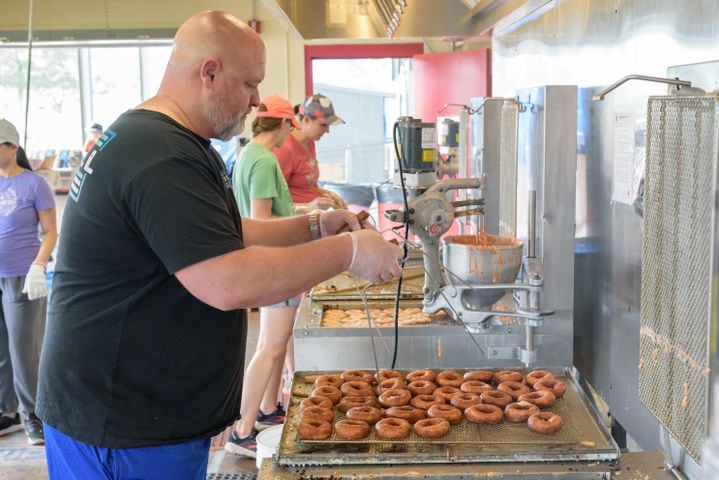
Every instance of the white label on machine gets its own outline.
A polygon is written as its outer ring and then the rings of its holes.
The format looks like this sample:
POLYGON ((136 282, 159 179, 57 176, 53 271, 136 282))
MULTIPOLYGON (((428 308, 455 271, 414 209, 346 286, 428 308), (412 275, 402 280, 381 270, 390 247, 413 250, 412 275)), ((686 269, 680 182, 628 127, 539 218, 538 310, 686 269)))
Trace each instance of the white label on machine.
POLYGON ((625 113, 615 113, 614 118, 614 161, 613 184, 613 201, 631 205, 633 201, 632 187, 633 183, 634 135, 633 123, 629 114, 625 113))
POLYGON ((436 132, 436 128, 421 128, 422 135, 421 140, 422 145, 421 146, 422 149, 435 149, 437 141, 436 132))

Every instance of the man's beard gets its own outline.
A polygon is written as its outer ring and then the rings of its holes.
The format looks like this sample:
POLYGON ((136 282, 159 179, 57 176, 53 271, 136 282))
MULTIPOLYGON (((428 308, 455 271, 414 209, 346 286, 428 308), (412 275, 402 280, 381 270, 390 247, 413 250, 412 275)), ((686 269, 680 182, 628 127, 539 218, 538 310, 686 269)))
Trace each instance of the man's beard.
POLYGON ((244 129, 247 112, 241 112, 233 116, 228 112, 228 103, 213 99, 213 101, 207 103, 205 110, 206 115, 213 131, 212 137, 225 141, 230 139, 235 136, 239 135, 244 129))

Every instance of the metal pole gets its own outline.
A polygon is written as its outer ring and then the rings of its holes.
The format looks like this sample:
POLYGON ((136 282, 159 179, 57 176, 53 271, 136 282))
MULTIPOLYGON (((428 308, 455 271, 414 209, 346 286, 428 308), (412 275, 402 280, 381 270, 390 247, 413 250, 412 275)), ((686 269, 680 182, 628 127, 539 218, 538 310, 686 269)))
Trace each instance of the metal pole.
POLYGON ((528 238, 527 243, 528 251, 527 256, 530 258, 535 258, 536 228, 536 190, 529 190, 529 205, 528 228, 528 238))
POLYGON ((27 67, 26 90, 25 118, 23 147, 27 150, 28 124, 29 108, 31 79, 32 59, 32 46, 33 24, 33 16, 34 0, 30 0, 29 7, 28 36, 28 63, 27 67))

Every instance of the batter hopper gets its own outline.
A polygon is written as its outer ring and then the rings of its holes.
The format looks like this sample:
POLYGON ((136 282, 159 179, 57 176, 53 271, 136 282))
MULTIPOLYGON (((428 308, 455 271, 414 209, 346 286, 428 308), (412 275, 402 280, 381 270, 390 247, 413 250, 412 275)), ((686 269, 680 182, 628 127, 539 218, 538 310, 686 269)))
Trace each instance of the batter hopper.
POLYGON ((447 281, 461 292, 462 305, 468 310, 487 310, 502 297, 506 294, 507 289, 476 289, 467 287, 480 287, 495 284, 511 284, 516 280, 522 261, 523 243, 514 238, 502 237, 484 233, 480 235, 463 235, 447 236, 442 240, 443 258, 447 281))

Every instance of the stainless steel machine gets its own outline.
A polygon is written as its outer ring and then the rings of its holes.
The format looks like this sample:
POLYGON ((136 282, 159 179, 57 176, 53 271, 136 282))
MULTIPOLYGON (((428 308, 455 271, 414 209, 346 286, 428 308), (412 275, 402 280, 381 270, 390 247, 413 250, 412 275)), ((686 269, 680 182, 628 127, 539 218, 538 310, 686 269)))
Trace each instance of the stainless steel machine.
MULTIPOLYGON (((519 100, 513 103, 502 99, 500 109, 514 109, 516 117, 506 114, 500 126, 524 148, 505 147, 499 156, 483 155, 483 166, 504 176, 506 188, 495 188, 499 200, 481 194, 453 205, 446 195, 452 185, 482 190, 494 181, 490 178, 452 179, 438 184, 432 165, 435 155, 428 138, 437 138, 434 125, 412 119, 401 119, 411 134, 400 143, 404 152, 415 151, 414 160, 405 160, 405 185, 411 198, 422 206, 410 215, 426 217, 421 222, 424 247, 425 290, 412 298, 401 298, 402 305, 421 306, 428 312, 447 311, 456 322, 400 329, 395 366, 408 369, 428 368, 510 367, 530 364, 563 368, 572 365, 573 313, 573 233, 574 173, 576 169, 576 86, 551 86, 519 91, 519 100), (443 266, 439 258, 440 235, 455 218, 454 209, 469 209, 471 218, 488 202, 495 204, 511 204, 505 197, 514 197, 517 237, 526 250, 522 284, 514 284, 516 274, 506 276, 499 285, 478 285, 478 280, 469 277, 469 268, 451 265, 448 270, 466 277, 460 280, 453 275, 442 276, 443 266), (519 311, 511 295, 500 300, 499 310, 493 311, 489 307, 509 289, 518 291, 519 311), (530 225, 534 225, 535 241, 529 241, 530 225), (514 186, 506 180, 515 176, 519 179, 514 186), (534 207, 529 215, 531 189, 534 207), (556 313, 545 320, 545 314, 551 310, 556 313), (509 161, 512 152, 517 154, 514 162, 509 161)), ((321 311, 336 304, 327 299, 313 300, 311 295, 301 306, 294 332, 297 369, 303 370, 324 370, 375 367, 374 350, 379 368, 389 368, 394 357, 394 329, 388 327, 368 328, 327 328, 321 326, 321 311)), ((449 243, 445 261, 462 262, 461 257, 472 251, 459 244, 449 243)), ((337 297, 349 308, 364 308, 359 288, 352 295, 337 297)), ((393 291, 383 298, 382 309, 392 305, 393 291)), ((520 267, 520 247, 514 246, 514 265, 520 267)), ((481 148, 483 138, 476 138, 472 148, 481 148)), ((480 115, 472 114, 470 124, 480 120, 480 115)), ((485 141, 495 141, 494 137, 487 136, 485 141)), ((402 183, 397 171, 396 182, 402 183)), ((481 116, 482 122, 493 122, 481 116)))
MULTIPOLYGON (((574 199, 576 87, 557 87, 522 90, 514 103, 503 99, 502 106, 515 109, 512 134, 524 148, 507 149, 516 154, 510 175, 522 179, 508 189, 494 189, 500 199, 486 197, 485 190, 494 180, 484 173, 470 179, 458 178, 430 182, 432 171, 420 160, 432 157, 421 144, 422 130, 434 127, 413 119, 403 119, 409 128, 414 128, 414 146, 400 141, 404 153, 414 149, 420 161, 406 161, 396 177, 409 191, 407 207, 388 213, 392 220, 409 223, 411 231, 422 246, 421 287, 402 297, 399 305, 419 307, 429 314, 447 313, 444 323, 399 328, 397 369, 521 368, 528 365, 550 369, 561 377, 571 392, 563 406, 569 427, 557 438, 528 438, 517 431, 469 430, 438 442, 416 441, 388 443, 383 441, 347 442, 332 438, 325 442, 299 441, 296 432, 298 405, 310 386, 308 379, 319 371, 334 371, 357 368, 390 368, 395 330, 368 323, 367 328, 323 328, 321 316, 328 308, 374 309, 392 307, 392 287, 380 295, 360 295, 361 285, 347 298, 312 296, 302 304, 295 329, 296 373, 287 421, 277 458, 263 467, 263 474, 278 478, 343 475, 394 478, 408 469, 427 476, 454 477, 473 472, 504 472, 507 478, 610 478, 619 454, 604 421, 573 377, 572 360, 573 205, 574 199), (458 216, 485 215, 488 202, 498 206, 504 194, 515 196, 517 239, 483 233, 477 234, 441 237, 458 216), (459 201, 454 193, 458 189, 478 192, 459 201)), ((485 155, 483 164, 490 170, 491 156, 485 155)), ((502 164, 493 166, 501 176, 502 164)))

